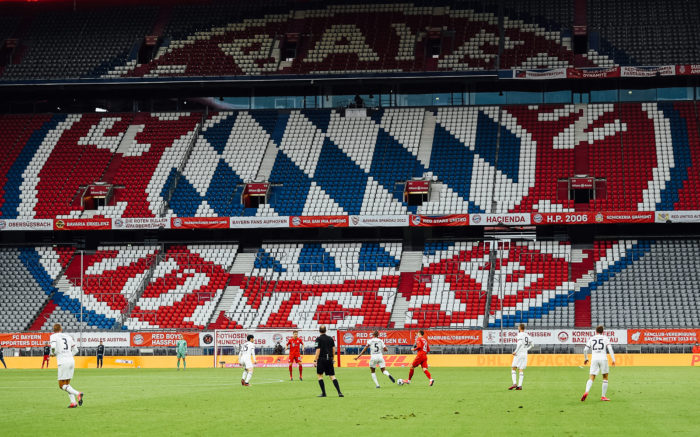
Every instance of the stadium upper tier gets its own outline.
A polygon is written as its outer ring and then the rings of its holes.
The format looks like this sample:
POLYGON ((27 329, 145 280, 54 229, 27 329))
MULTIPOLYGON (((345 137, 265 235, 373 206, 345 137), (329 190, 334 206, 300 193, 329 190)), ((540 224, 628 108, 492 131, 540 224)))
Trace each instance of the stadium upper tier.
POLYGON ((373 215, 535 212, 700 210, 700 145, 695 105, 692 101, 649 103, 376 109, 358 110, 260 110, 213 113, 205 117, 195 113, 0 115, 2 159, 0 166, 0 219, 29 219, 104 217, 184 217, 373 215), (430 195, 421 205, 408 205, 404 196, 404 183, 413 178, 432 179, 430 195), (272 184, 265 204, 245 207, 241 195, 246 183, 256 180, 272 184), (90 210, 82 201, 86 186, 104 181, 114 193, 106 203, 90 210), (583 175, 596 184, 583 200, 567 188, 570 178, 583 175))
POLYGON ((252 2, 167 2, 148 1, 139 6, 122 6, 116 1, 82 5, 77 9, 49 5, 39 8, 0 5, 0 42, 10 41, 0 53, 0 81, 97 78, 260 75, 279 74, 345 74, 391 72, 460 71, 576 67, 610 67, 616 65, 698 64, 700 48, 698 27, 700 12, 697 2, 641 0, 608 2, 589 0, 587 18, 589 33, 588 53, 577 55, 572 51, 573 0, 552 2, 547 0, 471 1, 454 0, 402 2, 291 2, 267 0, 252 2), (502 17, 498 4, 503 2, 502 17))
POLYGON ((278 328, 317 329, 322 323, 335 328, 512 327, 522 322, 532 327, 587 327, 597 324, 623 328, 696 327, 700 324, 698 282, 700 259, 699 240, 602 240, 583 247, 566 242, 444 241, 426 243, 422 252, 406 252, 399 242, 265 243, 255 253, 239 251, 237 244, 159 245, 105 245, 83 255, 69 247, 21 247, 0 249, 0 331, 49 330, 57 321, 70 330, 153 329, 278 328))

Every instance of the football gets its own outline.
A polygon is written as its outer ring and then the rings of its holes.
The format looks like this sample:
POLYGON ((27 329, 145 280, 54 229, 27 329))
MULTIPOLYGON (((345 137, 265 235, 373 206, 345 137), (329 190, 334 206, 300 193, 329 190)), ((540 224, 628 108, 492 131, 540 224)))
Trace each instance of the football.
POLYGON ((396 383, 400 386, 404 385, 404 383, 403 379, 397 379, 396 383))

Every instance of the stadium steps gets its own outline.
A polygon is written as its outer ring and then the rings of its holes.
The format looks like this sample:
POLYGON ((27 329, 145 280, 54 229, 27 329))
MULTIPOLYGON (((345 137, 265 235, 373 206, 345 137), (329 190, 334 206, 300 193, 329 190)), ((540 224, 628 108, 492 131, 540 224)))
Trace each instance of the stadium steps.
POLYGON ((244 278, 245 274, 232 274, 230 277, 228 286, 226 287, 218 304, 209 321, 208 326, 215 325, 219 318, 232 308, 238 296, 240 296, 240 285, 244 278))
POLYGON ((54 311, 57 307, 57 305, 52 299, 48 299, 44 306, 36 317, 32 323, 28 328, 29 331, 37 331, 41 330, 44 325, 54 311))
MULTIPOLYGON (((203 113, 201 119, 196 125, 194 131, 191 136, 189 143, 175 171, 176 176, 172 182, 163 202, 161 209, 156 215, 160 216, 164 216, 166 211, 170 210, 170 203, 175 192, 179 181, 182 177, 183 172, 195 147, 197 140, 202 134, 202 128, 207 119, 203 113)), ((190 135, 189 131, 184 137, 190 135)), ((139 116, 135 117, 135 123, 137 118, 139 116)))
POLYGON ((577 279, 574 284, 574 327, 590 327, 592 323, 591 306, 591 299, 590 292, 582 293, 581 289, 595 281, 594 269, 589 269, 584 261, 589 255, 584 250, 589 251, 593 248, 592 245, 586 245, 574 244, 571 253, 570 272, 570 276, 577 279))
POLYGON ((413 274, 416 272, 421 270, 423 258, 423 253, 420 251, 404 251, 402 254, 399 269, 400 273, 409 272, 413 274))
POLYGON ((233 275, 244 274, 248 274, 252 272, 257 255, 257 252, 252 253, 248 253, 240 252, 236 257, 234 262, 229 271, 229 273, 233 275))
POLYGON ((274 141, 270 140, 264 155, 257 174, 256 176, 256 180, 263 181, 268 181, 270 177, 277 155, 277 147, 274 141))
POLYGON ((409 305, 409 300, 405 297, 411 295, 416 272, 401 272, 397 291, 390 320, 390 328, 404 328, 406 320, 406 316, 409 305))
POLYGON ((429 110, 425 112, 422 126, 418 152, 417 157, 420 162, 427 168, 430 166, 430 159, 432 152, 433 143, 435 131, 435 127, 437 122, 433 111, 429 110))
POLYGON ((497 254, 497 250, 492 250, 491 242, 485 242, 485 246, 489 247, 489 273, 487 281, 487 285, 486 300, 484 307, 484 319, 483 328, 486 329, 489 325, 490 311, 494 285, 495 271, 494 267, 496 262, 497 254))

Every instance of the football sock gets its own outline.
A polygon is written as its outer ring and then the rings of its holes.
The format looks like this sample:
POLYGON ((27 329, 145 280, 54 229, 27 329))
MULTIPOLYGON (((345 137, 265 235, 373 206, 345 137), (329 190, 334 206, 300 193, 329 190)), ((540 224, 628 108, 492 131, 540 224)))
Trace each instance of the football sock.
POLYGON ((408 380, 410 381, 412 378, 414 373, 414 369, 412 367, 409 372, 409 375, 408 380))
POLYGON ((292 372, 292 364, 290 364, 289 367, 289 373, 291 379, 293 377, 292 372))
POLYGON ((252 372, 248 372, 246 377, 245 380, 246 383, 249 383, 251 379, 253 374, 252 372))
POLYGON ((69 394, 69 397, 71 404, 75 404, 76 402, 76 400, 75 395, 71 394, 69 394))
POLYGON ((430 372, 429 373, 428 369, 425 369, 423 370, 425 374, 428 379, 432 379, 430 372))
POLYGON ((319 379, 318 382, 322 391, 323 396, 324 395, 326 394, 324 381, 323 379, 319 379))
POLYGON ((298 365, 299 371, 299 376, 301 380, 302 377, 302 370, 303 368, 301 364, 298 365))
POLYGON ((391 376, 388 370, 384 370, 382 373, 388 377, 392 377, 391 376))
POLYGON ((183 358, 183 370, 186 369, 186 362, 183 358))
POLYGON ((374 381, 375 385, 375 386, 379 386, 379 384, 377 378, 376 373, 371 373, 372 380, 374 381))
POLYGON ((512 384, 515 385, 516 385, 517 380, 516 371, 514 370, 511 371, 512 379, 512 384))
POLYGON ((80 393, 69 385, 67 384, 62 386, 62 389, 72 395, 77 395, 80 393))
POLYGON ((608 380, 604 380, 602 383, 602 396, 605 397, 607 392, 608 386, 608 380))
POLYGON ((177 367, 179 370, 180 366, 180 361, 178 358, 177 363, 177 367))
POLYGON ((248 374, 247 370, 244 370, 242 374, 242 379, 244 380, 246 379, 248 374))
POLYGON ((525 373, 521 372, 519 374, 519 381, 518 386, 522 386, 523 384, 524 374, 525 373))
POLYGON ((334 378, 333 383, 336 389, 339 394, 341 393, 337 379, 335 379, 334 378))
POLYGON ((586 388, 585 392, 588 393, 592 387, 593 381, 589 379, 587 382, 586 387, 586 388))

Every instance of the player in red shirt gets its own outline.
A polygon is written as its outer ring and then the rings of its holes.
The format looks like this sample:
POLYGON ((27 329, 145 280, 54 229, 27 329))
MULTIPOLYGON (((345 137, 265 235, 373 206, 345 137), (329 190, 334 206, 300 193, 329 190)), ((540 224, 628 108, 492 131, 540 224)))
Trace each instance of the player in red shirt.
POLYGON ((415 344, 412 350, 418 353, 412 364, 412 367, 409 372, 408 380, 403 381, 405 384, 409 384, 414 374, 414 369, 420 365, 429 381, 430 386, 434 386, 434 380, 428 370, 428 361, 427 354, 430 350, 428 343, 424 336, 424 331, 420 330, 417 335, 415 344))
POLYGON ((289 368, 290 380, 293 380, 293 376, 292 371, 293 363, 297 363, 299 370, 299 380, 302 381, 302 361, 301 357, 303 348, 303 340, 298 337, 298 331, 294 330, 293 333, 293 337, 289 339, 287 343, 287 347, 289 350, 289 368))

